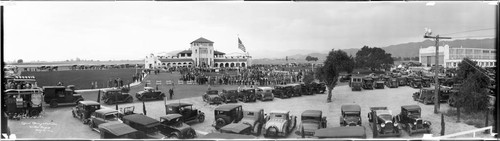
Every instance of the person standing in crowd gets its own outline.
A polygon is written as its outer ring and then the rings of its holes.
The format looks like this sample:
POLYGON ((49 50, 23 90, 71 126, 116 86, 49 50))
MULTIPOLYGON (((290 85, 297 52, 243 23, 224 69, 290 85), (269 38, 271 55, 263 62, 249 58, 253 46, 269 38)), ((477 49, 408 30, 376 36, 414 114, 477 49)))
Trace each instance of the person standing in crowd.
POLYGON ((169 91, 169 95, 170 99, 173 99, 174 92, 172 87, 171 89, 170 87, 169 91))

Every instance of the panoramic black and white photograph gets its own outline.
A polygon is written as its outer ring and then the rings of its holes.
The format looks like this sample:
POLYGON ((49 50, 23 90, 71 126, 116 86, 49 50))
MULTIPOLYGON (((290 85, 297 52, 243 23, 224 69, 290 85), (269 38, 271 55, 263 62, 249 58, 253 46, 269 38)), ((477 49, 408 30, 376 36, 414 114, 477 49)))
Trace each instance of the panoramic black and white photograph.
POLYGON ((433 140, 454 139, 497 140, 496 61, 498 2, 205 2, 201 1, 193 2, 60 2, 45 2, 3 2, 1 8, 3 77, 2 82, 2 139, 88 140, 127 139, 266 139, 271 140, 294 139, 334 139, 412 139, 433 140))

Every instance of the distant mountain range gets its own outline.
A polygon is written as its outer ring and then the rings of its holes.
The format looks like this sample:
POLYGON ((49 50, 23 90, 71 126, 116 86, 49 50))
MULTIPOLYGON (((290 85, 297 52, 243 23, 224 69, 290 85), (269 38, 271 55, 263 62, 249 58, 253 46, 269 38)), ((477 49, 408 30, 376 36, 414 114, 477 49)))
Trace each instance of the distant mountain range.
MULTIPOLYGON (((391 53, 393 57, 414 57, 418 56, 419 50, 421 48, 432 46, 436 43, 432 40, 425 40, 421 42, 414 42, 392 45, 385 47, 379 47, 383 49, 388 53, 391 53)), ((485 48, 494 49, 494 39, 464 39, 466 40, 443 41, 440 42, 441 46, 446 44, 452 47, 476 48, 485 48)), ((289 59, 294 58, 296 61, 303 60, 308 56, 318 57, 318 61, 322 61, 326 58, 328 50, 323 53, 317 53, 301 54, 289 55, 288 57, 289 59)), ((359 48, 343 49, 346 53, 354 57, 358 50, 359 51, 361 47, 359 48)), ((253 60, 259 60, 258 58, 253 60)))

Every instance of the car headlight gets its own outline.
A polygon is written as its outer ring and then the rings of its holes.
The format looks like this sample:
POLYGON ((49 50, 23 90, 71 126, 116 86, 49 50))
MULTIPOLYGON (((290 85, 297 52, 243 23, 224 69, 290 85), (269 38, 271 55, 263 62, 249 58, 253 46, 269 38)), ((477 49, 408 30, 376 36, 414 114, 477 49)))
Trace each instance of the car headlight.
POLYGON ((414 125, 418 124, 416 123, 418 122, 414 122, 414 125))
POLYGON ((399 124, 396 122, 395 121, 394 126, 397 126, 399 124))
POLYGON ((385 123, 383 123, 382 122, 381 127, 385 127, 385 123))

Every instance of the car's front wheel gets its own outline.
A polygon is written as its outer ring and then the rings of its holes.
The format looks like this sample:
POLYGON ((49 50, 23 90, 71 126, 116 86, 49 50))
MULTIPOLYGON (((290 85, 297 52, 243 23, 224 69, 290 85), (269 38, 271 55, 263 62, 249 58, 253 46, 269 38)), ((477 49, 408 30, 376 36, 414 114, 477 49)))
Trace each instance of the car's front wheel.
POLYGON ((174 132, 167 138, 172 139, 179 139, 180 135, 180 133, 178 132, 174 132))
POLYGON ((200 115, 199 115, 197 119, 198 119, 198 122, 203 122, 205 120, 205 116, 202 114, 200 115))

